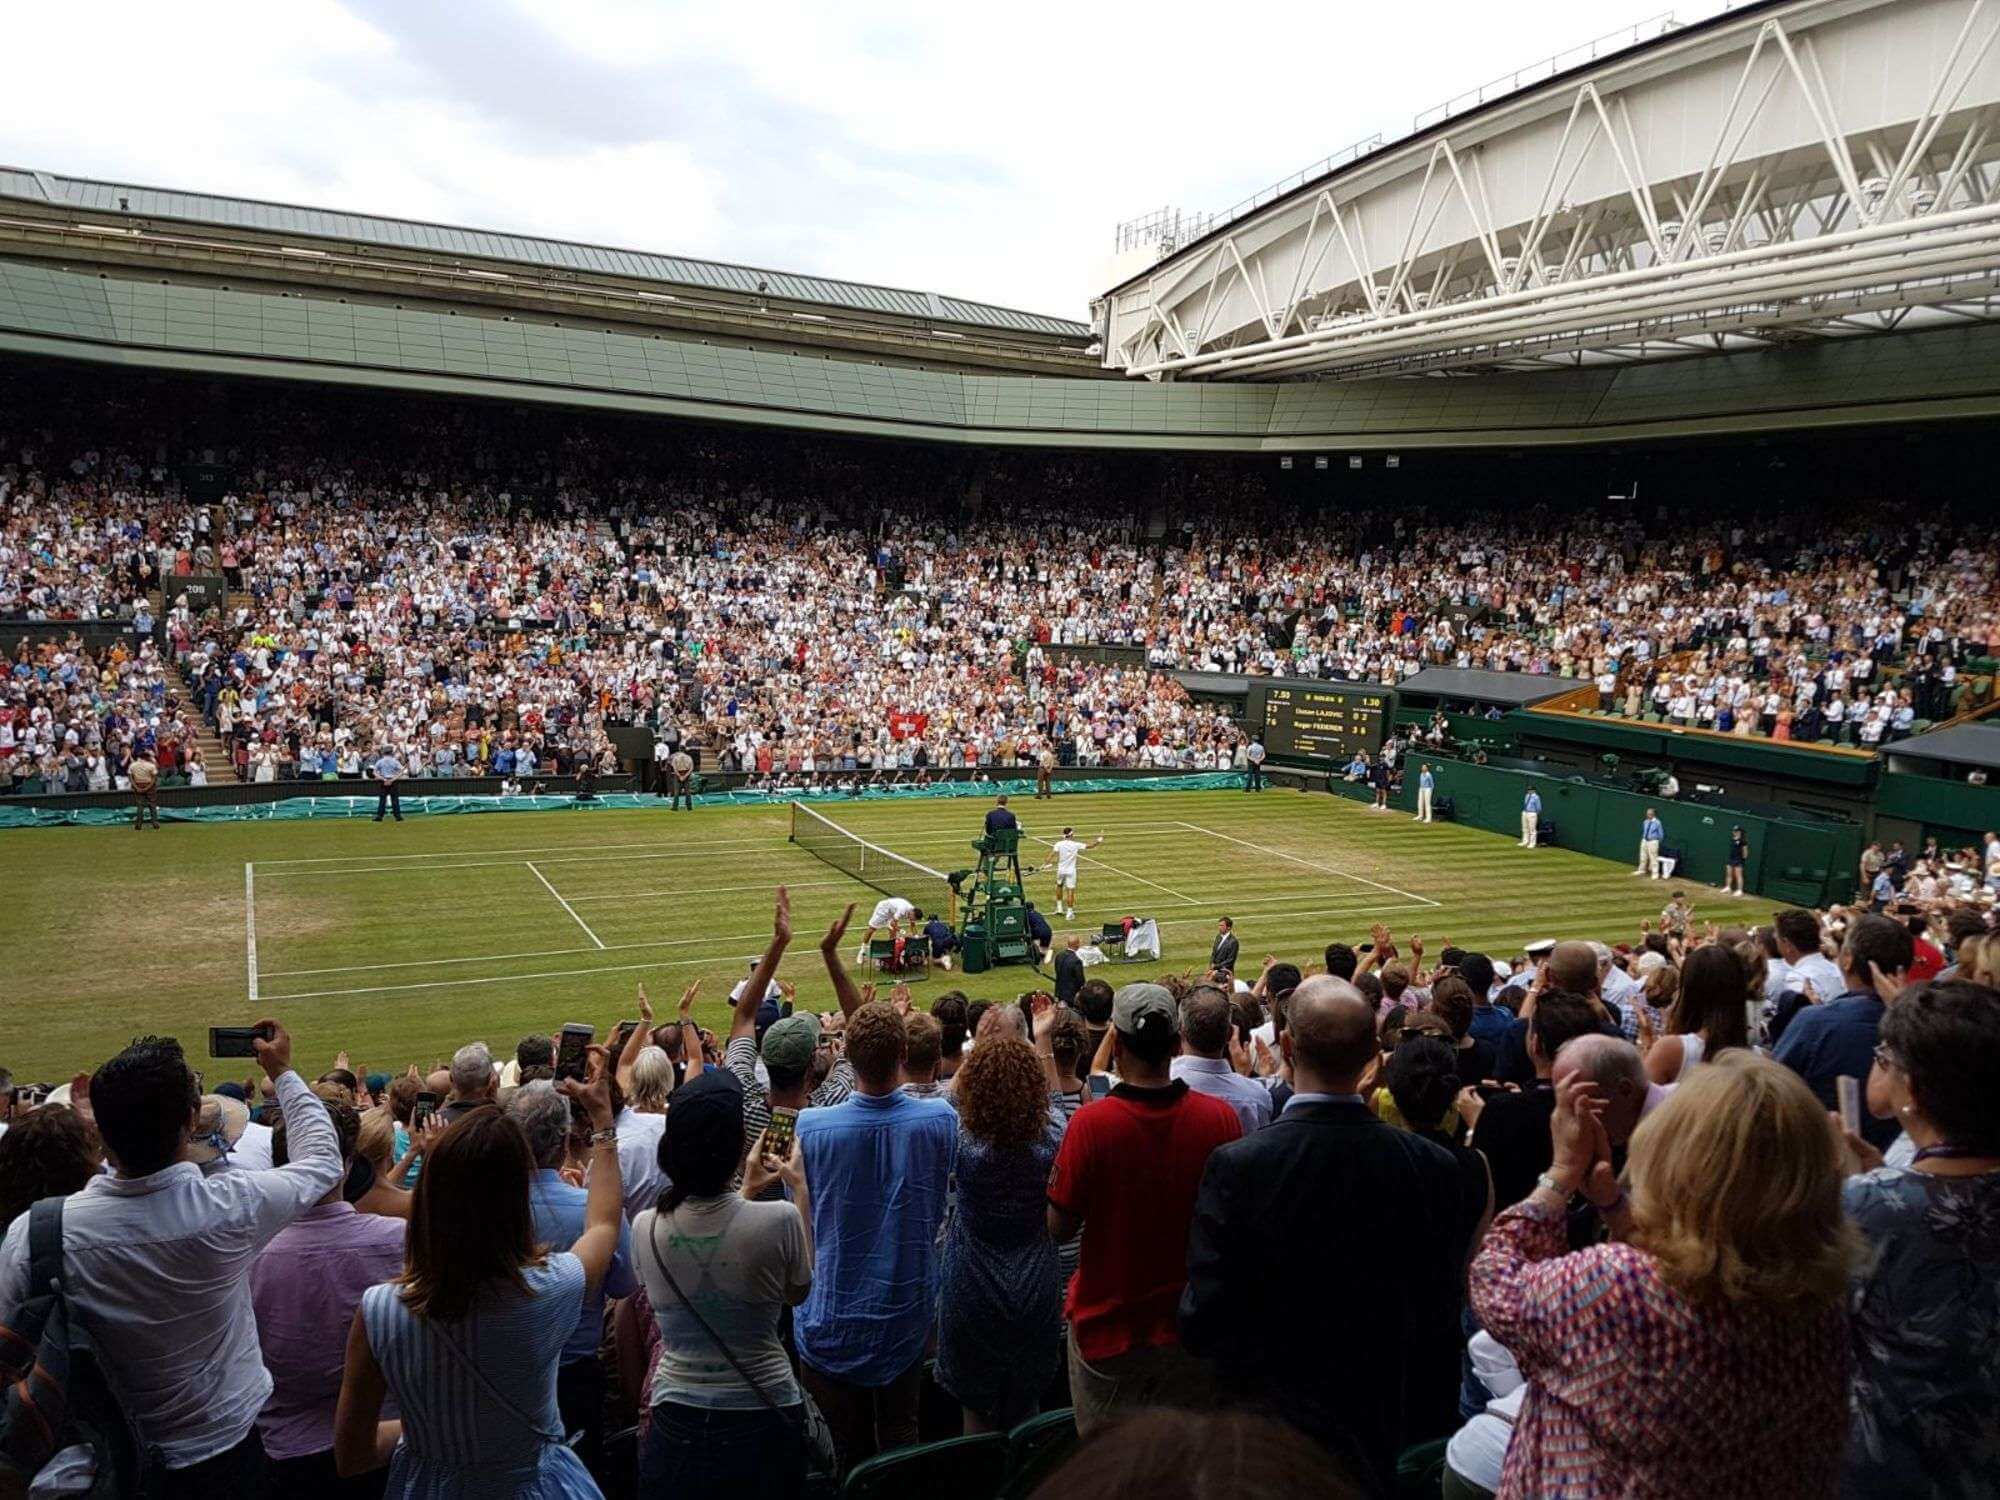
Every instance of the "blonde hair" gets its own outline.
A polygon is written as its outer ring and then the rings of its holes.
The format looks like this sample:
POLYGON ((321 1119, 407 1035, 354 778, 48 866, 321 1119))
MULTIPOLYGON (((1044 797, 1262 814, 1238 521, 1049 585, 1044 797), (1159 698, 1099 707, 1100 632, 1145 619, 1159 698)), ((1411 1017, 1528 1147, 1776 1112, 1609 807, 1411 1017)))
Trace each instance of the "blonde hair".
POLYGON ((634 1110, 641 1113, 665 1113, 668 1097, 674 1089, 675 1077, 673 1063, 663 1049, 651 1044, 640 1051, 632 1066, 632 1089, 629 1102, 634 1110))
POLYGON ((1966 938, 1959 946, 1957 953, 1960 971, 1959 977, 1990 987, 2000 987, 2000 939, 1989 933, 1966 938))
POLYGON ((379 1106, 361 1114, 356 1153, 376 1166, 392 1165, 395 1158, 395 1122, 389 1107, 379 1106))
POLYGON ((1694 1070, 1634 1133, 1627 1175, 1635 1222, 1633 1241, 1653 1256, 1666 1283, 1692 1300, 1834 1305, 1842 1299, 1862 1248, 1858 1234, 1843 1216, 1837 1146, 1824 1109, 1796 1073, 1771 1060, 1737 1048, 1694 1070))

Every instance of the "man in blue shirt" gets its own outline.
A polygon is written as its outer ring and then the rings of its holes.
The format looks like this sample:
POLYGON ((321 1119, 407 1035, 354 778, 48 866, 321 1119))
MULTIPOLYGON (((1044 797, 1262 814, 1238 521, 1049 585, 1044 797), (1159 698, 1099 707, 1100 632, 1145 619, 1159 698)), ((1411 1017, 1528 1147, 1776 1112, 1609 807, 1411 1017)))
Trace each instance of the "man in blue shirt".
POLYGON ((854 1092, 840 1105, 805 1110, 797 1119, 796 1140, 810 1184, 815 1264, 810 1295, 797 1312, 795 1330, 802 1377, 832 1428, 844 1469, 881 1451, 916 1442, 923 1358, 932 1327, 939 1282, 938 1239, 956 1156, 959 1117, 945 1100, 913 1097, 898 1088, 908 1040, 903 1020, 890 1003, 876 1001, 858 1007, 846 1022, 847 1057, 856 1077, 854 1092))
POLYGON ((1526 794, 1523 804, 1520 847, 1531 848, 1537 847, 1539 817, 1542 805, 1538 792, 1532 786, 1526 794))
POLYGON ((1638 868, 1633 872, 1635 877, 1663 878, 1659 866, 1660 846, 1664 836, 1663 825, 1654 808, 1648 807, 1642 823, 1641 845, 1638 868))
POLYGON ((1871 908, 1877 913, 1881 912, 1896 895, 1896 886, 1890 867, 1885 865, 1875 876, 1870 888, 1871 908))
POLYGON ((1263 774, 1262 770, 1266 757, 1266 751, 1259 736, 1253 735, 1245 751, 1245 761, 1247 773, 1245 791, 1260 791, 1264 789, 1263 774))
POLYGON ((407 772, 393 750, 385 749, 375 762, 372 769, 378 784, 378 805, 373 820, 381 822, 386 811, 392 811, 396 821, 402 821, 399 784, 407 772))
MULTIPOLYGON (((1913 938, 1905 926, 1881 915, 1860 915, 1850 927, 1838 958, 1844 991, 1832 1000, 1803 1008, 1785 1029, 1773 1056, 1800 1075, 1829 1110, 1838 1108, 1836 1079, 1845 1076, 1864 1083, 1871 1071, 1881 1020, 1886 1008, 1876 988, 1877 976, 1900 989, 1914 956, 1913 938)), ((1860 1134, 1879 1148, 1887 1149, 1900 1129, 1895 1120, 1876 1120, 1864 1112, 1860 1134)))
MULTIPOLYGON (((571 1123, 570 1102, 546 1080, 522 1085, 507 1103, 507 1113, 521 1126, 537 1165, 529 1191, 535 1239, 553 1251, 567 1250, 584 1231, 587 1189, 564 1182, 560 1173, 571 1123)), ((601 1446, 606 1381, 599 1357, 605 1299, 630 1296, 636 1289, 628 1227, 621 1217, 618 1246, 601 1285, 585 1293, 578 1319, 564 1346, 558 1366, 557 1401, 565 1432, 584 1434, 577 1452, 595 1472, 601 1446)))
POLYGON ((1431 765, 1425 763, 1421 768, 1418 786, 1418 809, 1413 819, 1427 824, 1433 821, 1432 801, 1435 788, 1435 778, 1431 765))

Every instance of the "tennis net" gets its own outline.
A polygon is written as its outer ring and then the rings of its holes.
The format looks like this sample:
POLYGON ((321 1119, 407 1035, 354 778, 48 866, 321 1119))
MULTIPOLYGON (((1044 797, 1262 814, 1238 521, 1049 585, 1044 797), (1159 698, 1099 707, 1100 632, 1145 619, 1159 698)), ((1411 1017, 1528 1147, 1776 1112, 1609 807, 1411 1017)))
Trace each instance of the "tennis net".
POLYGON ((860 837, 807 806, 792 801, 789 841, 850 877, 887 895, 906 898, 927 914, 941 914, 955 926, 957 918, 957 897, 946 875, 860 837))

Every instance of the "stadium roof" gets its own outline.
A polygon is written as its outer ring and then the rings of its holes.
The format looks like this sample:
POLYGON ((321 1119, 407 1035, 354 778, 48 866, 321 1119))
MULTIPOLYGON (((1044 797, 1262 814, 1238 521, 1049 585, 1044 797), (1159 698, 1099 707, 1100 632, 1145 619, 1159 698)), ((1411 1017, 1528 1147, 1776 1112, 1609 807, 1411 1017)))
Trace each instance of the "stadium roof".
POLYGON ((0 166, 0 198, 102 214, 127 214, 147 221, 168 221, 373 246, 429 255, 460 256, 596 275, 614 276, 903 317, 961 324, 980 328, 1081 339, 1092 332, 1084 323, 938 294, 669 255, 385 217, 72 177, 37 170, 0 166))
POLYGON ((1432 666, 1402 680, 1397 686, 1399 693, 1425 694, 1516 706, 1532 705, 1573 691, 1582 684, 1575 680, 1552 675, 1432 666))

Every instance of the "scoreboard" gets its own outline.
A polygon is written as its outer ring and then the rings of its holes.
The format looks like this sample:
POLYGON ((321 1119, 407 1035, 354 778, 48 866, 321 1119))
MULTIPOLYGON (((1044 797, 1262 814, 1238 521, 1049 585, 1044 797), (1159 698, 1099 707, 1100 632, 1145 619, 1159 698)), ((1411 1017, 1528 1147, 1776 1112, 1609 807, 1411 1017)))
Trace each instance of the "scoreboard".
POLYGON ((1350 685, 1330 683, 1322 685, 1269 686, 1264 693, 1265 745, 1270 755, 1319 759, 1347 763, 1358 749, 1375 753, 1384 741, 1390 695, 1384 690, 1361 684, 1350 685))

